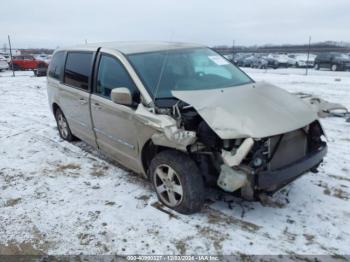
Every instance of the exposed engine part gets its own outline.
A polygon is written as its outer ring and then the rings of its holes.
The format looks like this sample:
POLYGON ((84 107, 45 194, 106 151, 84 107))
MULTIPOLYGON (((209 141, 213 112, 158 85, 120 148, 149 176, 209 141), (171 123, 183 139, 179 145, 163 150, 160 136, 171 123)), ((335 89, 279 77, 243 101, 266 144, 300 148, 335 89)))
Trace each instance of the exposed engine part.
POLYGON ((225 191, 229 192, 233 192, 244 186, 248 181, 246 173, 243 171, 238 169, 234 169, 225 164, 224 163, 221 167, 221 171, 219 177, 217 181, 217 185, 225 191))
POLYGON ((254 144, 254 140, 251 138, 246 138, 239 147, 235 150, 230 151, 222 150, 222 156, 225 163, 227 165, 231 167, 240 165, 240 164, 242 161, 248 154, 252 148, 254 144))
POLYGON ((172 110, 172 114, 175 119, 178 120, 179 123, 181 120, 181 115, 179 107, 179 103, 180 101, 177 102, 177 104, 176 102, 174 106, 173 104, 172 110))
POLYGON ((199 168, 207 185, 213 186, 217 185, 217 179, 221 170, 220 166, 218 163, 220 162, 219 157, 212 153, 207 152, 209 153, 200 154, 202 153, 194 154, 193 156, 198 165, 199 168))
POLYGON ((185 130, 197 131, 198 127, 199 124, 202 120, 198 113, 192 108, 187 108, 189 109, 182 109, 181 112, 181 117, 182 125, 185 130))
POLYGON ((198 125, 198 129, 197 134, 199 140, 204 144, 213 149, 217 149, 217 150, 222 147, 222 141, 219 137, 209 126, 205 121, 203 121, 198 125))
POLYGON ((232 144, 232 140, 228 139, 224 139, 223 142, 223 148, 228 151, 229 151, 230 147, 231 149, 232 144))

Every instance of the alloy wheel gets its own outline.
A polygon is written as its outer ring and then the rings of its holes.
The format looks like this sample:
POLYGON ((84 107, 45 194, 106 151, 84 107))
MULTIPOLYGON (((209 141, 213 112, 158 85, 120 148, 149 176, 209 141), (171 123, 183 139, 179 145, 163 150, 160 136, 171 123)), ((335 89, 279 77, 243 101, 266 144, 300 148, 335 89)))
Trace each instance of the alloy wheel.
POLYGON ((62 114, 63 113, 59 113, 57 117, 57 121, 59 130, 61 135, 62 135, 62 137, 66 139, 68 137, 69 133, 68 126, 67 122, 65 118, 62 114))
POLYGON ((167 165, 159 165, 155 171, 155 182, 154 180, 156 190, 159 196, 164 203, 171 207, 174 207, 180 204, 183 198, 183 188, 178 175, 174 169, 167 165))

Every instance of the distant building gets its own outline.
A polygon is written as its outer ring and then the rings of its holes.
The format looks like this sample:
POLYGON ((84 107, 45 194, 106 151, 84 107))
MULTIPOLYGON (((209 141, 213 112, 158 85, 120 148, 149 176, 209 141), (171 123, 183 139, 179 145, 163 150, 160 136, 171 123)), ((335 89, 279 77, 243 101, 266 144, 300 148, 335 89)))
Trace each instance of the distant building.
MULTIPOLYGON (((12 55, 15 56, 23 54, 21 52, 21 50, 17 49, 13 49, 12 51, 12 55)), ((8 49, 0 51, 0 54, 3 55, 10 55, 10 51, 11 50, 8 49)))

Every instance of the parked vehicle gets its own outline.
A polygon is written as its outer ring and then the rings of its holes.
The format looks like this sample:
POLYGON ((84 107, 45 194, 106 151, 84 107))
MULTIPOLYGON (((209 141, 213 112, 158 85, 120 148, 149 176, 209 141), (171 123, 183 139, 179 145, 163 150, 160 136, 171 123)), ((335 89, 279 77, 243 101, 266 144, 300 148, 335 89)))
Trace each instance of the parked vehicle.
POLYGON ((0 53, 0 58, 1 56, 3 60, 4 57, 5 59, 8 63, 11 61, 11 58, 9 54, 4 53, 0 53))
POLYGON ((5 57, 1 55, 0 56, 0 72, 4 70, 6 70, 10 67, 9 66, 5 57))
POLYGON ((43 54, 39 54, 41 55, 36 55, 35 58, 37 60, 45 62, 47 64, 49 64, 51 59, 51 55, 43 54))
POLYGON ((290 67, 302 68, 306 68, 306 67, 310 68, 314 67, 314 63, 316 56, 317 55, 311 54, 291 54, 289 55, 288 56, 288 63, 290 67))
POLYGON ((270 68, 277 69, 279 65, 278 61, 276 61, 278 60, 269 55, 262 57, 262 60, 263 58, 265 64, 265 68, 270 68))
POLYGON ((251 66, 254 62, 256 59, 257 58, 253 55, 249 55, 251 56, 248 56, 240 60, 239 65, 239 66, 244 67, 251 67, 251 66))
POLYGON ((251 54, 239 53, 240 54, 235 54, 233 58, 233 63, 239 66, 242 66, 243 64, 243 62, 246 58, 251 56, 251 54))
POLYGON ((327 68, 333 71, 340 71, 349 70, 350 68, 350 58, 348 55, 339 53, 323 53, 318 55, 315 59, 315 69, 318 70, 321 68, 327 68))
POLYGON ((280 68, 287 68, 288 66, 288 56, 284 54, 270 54, 266 57, 270 60, 269 65, 275 69, 280 68))
POLYGON ((18 56, 13 56, 11 64, 12 62, 15 71, 16 70, 41 70, 45 68, 47 68, 48 64, 46 62, 35 59, 33 56, 29 55, 22 55, 18 56))
POLYGON ((305 102, 284 90, 265 83, 256 83, 249 76, 211 49, 199 45, 175 43, 118 43, 92 44, 56 50, 48 71, 48 97, 50 107, 56 119, 59 133, 62 139, 70 141, 77 137, 102 151, 129 169, 150 179, 160 201, 165 205, 181 213, 190 214, 200 210, 205 199, 207 186, 216 186, 228 192, 236 192, 246 199, 255 200, 263 194, 272 194, 309 170, 315 171, 327 152, 327 146, 322 137, 324 133, 317 119, 317 113, 305 102))
POLYGON ((251 65, 252 68, 264 69, 268 68, 268 62, 265 56, 260 56, 255 58, 251 65))

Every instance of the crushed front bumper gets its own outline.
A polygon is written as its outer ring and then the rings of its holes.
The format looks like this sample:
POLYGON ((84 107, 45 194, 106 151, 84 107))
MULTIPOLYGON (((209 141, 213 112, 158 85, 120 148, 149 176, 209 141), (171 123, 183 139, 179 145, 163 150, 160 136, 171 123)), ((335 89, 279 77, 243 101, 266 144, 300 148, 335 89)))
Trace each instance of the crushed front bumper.
POLYGON ((256 187, 259 190, 272 193, 278 190, 313 168, 320 164, 327 152, 327 146, 325 142, 318 150, 308 154, 303 158, 291 164, 275 170, 264 171, 257 174, 256 187))

